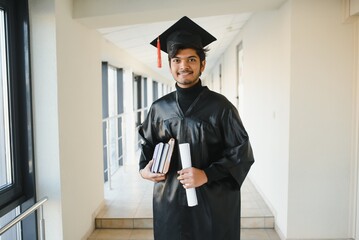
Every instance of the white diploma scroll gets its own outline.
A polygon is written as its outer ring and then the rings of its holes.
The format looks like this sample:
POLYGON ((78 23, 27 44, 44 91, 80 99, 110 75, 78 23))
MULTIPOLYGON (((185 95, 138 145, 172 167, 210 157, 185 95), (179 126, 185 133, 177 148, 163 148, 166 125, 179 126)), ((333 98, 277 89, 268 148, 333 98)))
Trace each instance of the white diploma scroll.
MULTIPOLYGON (((183 168, 187 168, 192 167, 190 149, 190 145, 187 143, 182 143, 184 144, 179 144, 179 148, 181 159, 182 166, 183 168)), ((195 188, 188 188, 190 189, 186 189, 186 194, 187 198, 188 206, 191 207, 198 205, 198 202, 195 188)))

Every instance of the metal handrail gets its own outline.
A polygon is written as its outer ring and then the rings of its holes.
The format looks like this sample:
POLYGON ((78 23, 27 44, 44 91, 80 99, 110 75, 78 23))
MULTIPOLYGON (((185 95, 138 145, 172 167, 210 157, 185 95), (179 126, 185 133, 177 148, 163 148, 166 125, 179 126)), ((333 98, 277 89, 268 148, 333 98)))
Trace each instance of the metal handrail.
POLYGON ((45 240, 44 231, 44 227, 43 208, 42 210, 43 204, 49 199, 46 197, 44 197, 24 212, 15 218, 10 222, 0 229, 0 236, 8 230, 19 222, 26 218, 28 216, 39 208, 40 208, 40 239, 45 240))

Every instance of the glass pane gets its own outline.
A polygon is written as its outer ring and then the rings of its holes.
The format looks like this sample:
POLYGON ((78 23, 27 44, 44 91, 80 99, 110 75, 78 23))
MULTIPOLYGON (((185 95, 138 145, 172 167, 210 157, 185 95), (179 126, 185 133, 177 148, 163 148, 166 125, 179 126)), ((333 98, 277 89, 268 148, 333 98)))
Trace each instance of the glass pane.
POLYGON ((122 159, 123 152, 122 143, 122 139, 119 139, 118 142, 118 158, 121 159, 122 159))
POLYGON ((144 78, 143 81, 144 88, 143 91, 144 96, 143 97, 143 106, 144 108, 148 106, 147 95, 148 95, 147 92, 147 78, 144 78))
POLYGON ((108 101, 109 113, 109 117, 112 117, 117 115, 117 72, 115 68, 111 66, 109 66, 108 71, 108 101))
MULTIPOLYGON (((21 240, 21 232, 20 234, 21 228, 21 222, 19 222, 19 223, 15 225, 4 233, 4 234, 0 236, 0 240, 21 240)), ((20 209, 21 208, 17 207, 5 215, 0 218, 0 227, 4 227, 6 224, 10 222, 19 215, 20 211, 20 209)))
POLYGON ((121 69, 117 69, 117 94, 118 110, 118 114, 120 114, 124 112, 124 102, 123 85, 123 70, 121 69))
POLYGON ((152 88, 153 92, 153 101, 157 100, 158 98, 158 84, 155 80, 153 83, 153 90, 152 88))
POLYGON ((118 138, 121 138, 122 136, 122 117, 119 117, 118 120, 118 138))
POLYGON ((107 127, 107 122, 105 121, 102 122, 103 136, 103 146, 105 147, 107 144, 107 133, 106 135, 107 127))
POLYGON ((5 27, 4 15, 4 11, 0 9, 0 189, 4 188, 12 183, 12 173, 11 168, 10 149, 9 126, 9 107, 8 96, 7 73, 6 48, 5 27))

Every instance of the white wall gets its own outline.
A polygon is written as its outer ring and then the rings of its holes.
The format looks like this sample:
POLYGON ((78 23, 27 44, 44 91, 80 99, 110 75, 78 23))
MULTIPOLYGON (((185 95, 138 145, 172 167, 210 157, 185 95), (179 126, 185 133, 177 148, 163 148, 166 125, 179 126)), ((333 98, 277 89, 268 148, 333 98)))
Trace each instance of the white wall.
POLYGON ((288 238, 347 238, 351 237, 348 229, 351 224, 349 220, 350 212, 349 204, 350 200, 352 150, 353 116, 353 105, 355 101, 353 94, 354 84, 353 71, 354 49, 353 26, 342 22, 342 8, 341 1, 335 0, 328 1, 324 0, 316 1, 302 0, 292 2, 291 80, 290 119, 290 146, 288 212, 288 238))
POLYGON ((243 97, 240 101, 244 102, 241 116, 249 134, 254 150, 256 161, 249 175, 272 209, 276 219, 277 230, 282 237, 288 239, 301 239, 348 238, 352 236, 350 230, 351 219, 350 196, 352 158, 353 108, 355 102, 353 95, 354 80, 353 75, 353 53, 354 49, 352 24, 343 24, 341 0, 293 0, 287 2, 277 10, 256 13, 246 25, 241 33, 225 53, 222 62, 225 93, 231 101, 235 103, 236 70, 231 63, 235 62, 236 45, 243 40, 244 52, 244 64, 243 97))
POLYGON ((56 25, 56 20, 54 15, 55 3, 53 0, 43 1, 33 0, 29 0, 30 14, 30 38, 31 47, 33 102, 34 134, 37 197, 40 198, 48 196, 49 200, 45 203, 44 210, 44 214, 46 221, 46 234, 49 239, 58 240, 63 239, 62 210, 62 199, 60 175, 59 135, 58 116, 58 107, 57 86, 56 33, 55 29, 56 25))
MULTIPOLYGON (((170 84, 174 83, 172 79, 166 79, 160 75, 156 72, 150 69, 142 63, 134 58, 123 50, 118 48, 113 44, 103 38, 100 45, 101 51, 101 61, 105 61, 116 67, 123 68, 132 71, 138 75, 149 76, 159 82, 170 84)), ((170 70, 169 69, 168 64, 163 64, 163 68, 170 70)))
POLYGON ((256 14, 243 32, 244 60, 244 80, 243 84, 244 102, 243 116, 244 120, 248 125, 248 130, 253 143, 256 159, 252 174, 252 180, 268 201, 268 202, 276 217, 276 223, 286 236, 288 203, 287 198, 288 190, 289 120, 290 56, 290 16, 289 12, 290 4, 288 3, 276 11, 256 14))
POLYGON ((358 122, 359 114, 359 16, 359 0, 344 0, 345 14, 344 18, 345 22, 350 23, 354 25, 354 42, 355 46, 354 51, 354 76, 356 85, 353 89, 354 95, 354 99, 356 99, 356 103, 352 106, 355 112, 354 122, 355 128, 354 126, 353 143, 353 147, 354 149, 352 167, 351 165, 352 173, 352 197, 352 201, 350 201, 350 205, 353 209, 351 219, 355 219, 350 226, 353 233, 353 239, 358 240, 359 238, 359 120, 358 122))
MULTIPOLYGON (((359 240, 359 158, 358 160, 359 154, 359 121, 355 121, 356 127, 356 134, 354 140, 354 149, 356 149, 355 153, 353 154, 355 158, 354 160, 353 169, 354 174, 353 175, 354 182, 353 185, 355 190, 353 193, 353 202, 355 211, 353 211, 353 214, 355 221, 353 224, 353 229, 355 229, 354 234, 354 239, 359 240)), ((356 74, 356 86, 355 90, 356 96, 356 102, 355 106, 356 112, 356 120, 359 116, 359 79, 359 18, 356 18, 355 24, 356 32, 355 30, 356 51, 355 50, 356 55, 355 59, 356 69, 355 68, 356 74)))
POLYGON ((241 117, 250 137, 253 147, 256 161, 249 175, 252 181, 264 196, 274 212, 277 224, 283 229, 287 229, 287 203, 288 173, 289 99, 290 65, 289 57, 290 51, 290 28, 289 3, 279 10, 255 14, 246 25, 241 33, 227 50, 223 57, 222 63, 223 73, 223 91, 232 103, 236 105, 236 84, 237 70, 233 65, 236 61, 236 47, 243 40, 244 61, 242 97, 240 101, 243 108, 239 109, 241 117))
POLYGON ((101 39, 96 31, 87 29, 72 19, 72 0, 57 0, 56 6, 57 73, 58 91, 59 134, 62 202, 64 239, 81 239, 87 231, 93 231, 90 227, 94 225, 93 216, 103 199, 102 129, 102 105, 101 76, 100 47, 101 39))
POLYGON ((101 104, 101 95, 100 48, 100 39, 96 33, 87 29, 71 20, 71 11, 72 1, 30 1, 31 38, 33 82, 35 142, 36 149, 35 153, 36 159, 37 185, 38 197, 49 196, 49 201, 44 208, 46 223, 46 239, 81 239, 92 231, 94 224, 94 216, 103 199, 102 153, 101 104))
POLYGON ((359 0, 349 0, 350 2, 350 14, 353 15, 359 15, 359 0))
POLYGON ((38 197, 48 196, 49 200, 45 205, 44 211, 46 224, 46 238, 51 240, 62 239, 85 239, 94 229, 94 218, 104 203, 104 188, 103 177, 102 132, 101 61, 107 61, 112 65, 124 69, 125 85, 132 87, 132 72, 146 76, 147 74, 156 77, 157 81, 168 83, 169 81, 158 76, 143 65, 108 42, 97 32, 84 26, 72 18, 72 0, 29 0, 30 14, 32 75, 34 106, 34 132, 37 181, 37 191, 38 197))

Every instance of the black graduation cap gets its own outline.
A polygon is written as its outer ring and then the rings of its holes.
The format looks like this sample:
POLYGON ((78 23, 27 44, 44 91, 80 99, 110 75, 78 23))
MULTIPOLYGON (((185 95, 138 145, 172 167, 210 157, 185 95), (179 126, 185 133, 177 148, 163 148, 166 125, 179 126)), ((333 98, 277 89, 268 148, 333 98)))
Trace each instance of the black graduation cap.
POLYGON ((161 67, 160 51, 168 52, 173 45, 179 44, 187 46, 191 46, 195 47, 202 48, 206 46, 212 42, 216 40, 216 38, 186 16, 184 16, 170 27, 157 38, 152 41, 150 44, 158 48, 158 66, 161 67))

